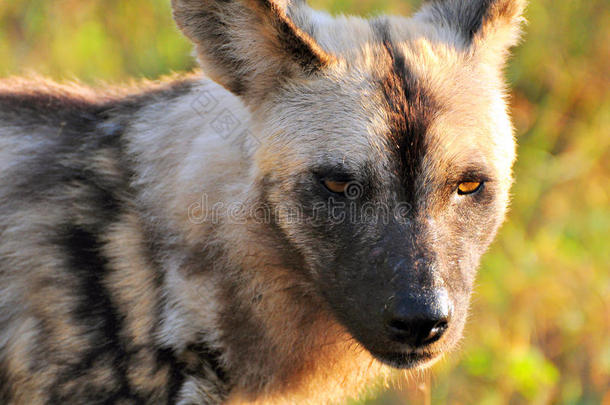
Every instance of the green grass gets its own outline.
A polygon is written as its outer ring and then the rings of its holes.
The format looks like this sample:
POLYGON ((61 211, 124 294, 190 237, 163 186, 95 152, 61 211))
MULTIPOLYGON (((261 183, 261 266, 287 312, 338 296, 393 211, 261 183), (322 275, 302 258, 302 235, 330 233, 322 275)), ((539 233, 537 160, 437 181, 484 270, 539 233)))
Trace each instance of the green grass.
MULTIPOLYGON (((519 156, 512 209, 507 222, 483 263, 473 303, 472 314, 461 350, 433 369, 431 403, 474 404, 558 403, 563 404, 610 404, 610 14, 607 0, 538 0, 531 3, 527 15, 530 22, 524 43, 517 50, 506 72, 513 89, 512 102, 519 143, 519 156)), ((36 72, 59 79, 122 81, 135 77, 153 78, 194 67, 190 46, 172 25, 168 0, 95 0, 83 1, 13 0, 0 2, 0 76, 36 72)), ((420 2, 389 0, 314 0, 312 5, 339 13, 412 12, 420 2)), ((404 390, 374 391, 365 404, 405 403, 404 390)))

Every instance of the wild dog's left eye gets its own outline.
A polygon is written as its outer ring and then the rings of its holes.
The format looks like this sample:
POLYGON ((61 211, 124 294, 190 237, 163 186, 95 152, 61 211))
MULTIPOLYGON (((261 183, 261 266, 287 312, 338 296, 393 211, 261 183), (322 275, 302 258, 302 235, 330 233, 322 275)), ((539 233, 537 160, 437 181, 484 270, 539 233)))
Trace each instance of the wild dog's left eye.
POLYGON ((324 183, 325 187, 332 192, 336 193, 341 194, 345 193, 349 184, 348 182, 331 181, 327 180, 324 183))
POLYGON ((461 195, 466 195, 473 194, 480 190, 484 183, 482 182, 463 182, 459 184, 458 189, 458 194, 461 195))

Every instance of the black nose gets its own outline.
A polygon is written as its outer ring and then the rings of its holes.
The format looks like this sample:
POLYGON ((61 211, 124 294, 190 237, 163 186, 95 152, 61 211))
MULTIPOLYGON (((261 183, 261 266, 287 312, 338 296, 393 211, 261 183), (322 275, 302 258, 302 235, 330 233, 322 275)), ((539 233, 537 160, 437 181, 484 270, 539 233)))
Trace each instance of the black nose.
POLYGON ((390 337, 395 342, 408 345, 412 348, 419 348, 433 343, 439 340, 448 328, 451 316, 452 306, 446 290, 441 289, 435 291, 412 294, 396 295, 385 312, 385 325, 390 337))

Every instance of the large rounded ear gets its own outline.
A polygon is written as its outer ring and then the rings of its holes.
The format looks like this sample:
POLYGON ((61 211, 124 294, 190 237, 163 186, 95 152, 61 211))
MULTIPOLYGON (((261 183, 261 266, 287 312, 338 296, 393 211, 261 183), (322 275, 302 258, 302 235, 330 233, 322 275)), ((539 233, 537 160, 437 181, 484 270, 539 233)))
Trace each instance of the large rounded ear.
POLYGON ((524 22, 523 14, 526 4, 526 0, 433 0, 426 3, 415 17, 432 24, 442 30, 449 31, 449 35, 453 37, 456 42, 463 45, 468 49, 474 52, 483 53, 487 57, 500 63, 505 59, 508 49, 516 44, 520 37, 522 23, 524 22))
POLYGON ((309 34, 294 22, 298 19, 304 20, 306 12, 299 9, 307 7, 302 0, 292 4, 285 0, 171 0, 175 19, 182 32, 195 43, 200 60, 206 74, 232 92, 244 98, 246 102, 256 102, 276 86, 278 81, 295 76, 304 76, 314 74, 332 63, 334 57, 324 51, 309 34), (297 17, 293 20, 289 15, 297 17))

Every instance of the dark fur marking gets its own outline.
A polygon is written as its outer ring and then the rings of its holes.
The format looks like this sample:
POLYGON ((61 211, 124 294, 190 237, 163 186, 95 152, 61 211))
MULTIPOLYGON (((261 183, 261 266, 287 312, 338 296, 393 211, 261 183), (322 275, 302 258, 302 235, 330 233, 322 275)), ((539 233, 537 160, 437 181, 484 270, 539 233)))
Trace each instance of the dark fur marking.
POLYGON ((12 396, 11 390, 9 382, 8 370, 6 366, 3 362, 0 362, 0 403, 5 404, 10 403, 12 396))
POLYGON ((157 367, 155 371, 159 371, 164 367, 169 367, 169 379, 166 384, 167 396, 167 404, 174 404, 176 401, 181 387, 184 381, 185 377, 184 373, 182 371, 181 363, 179 363, 171 349, 158 349, 156 353, 156 359, 157 367))
POLYGON ((91 332, 91 349, 78 363, 68 367, 66 371, 60 374, 54 385, 56 388, 51 396, 52 402, 69 400, 72 395, 68 392, 61 392, 62 387, 67 383, 87 374, 94 367, 96 362, 109 357, 108 365, 114 369, 114 377, 117 381, 117 385, 110 391, 106 388, 91 386, 86 391, 92 400, 107 403, 113 403, 120 399, 128 399, 137 403, 144 403, 143 399, 134 394, 129 384, 126 365, 129 361, 130 355, 125 348, 125 344, 120 337, 123 321, 111 299, 103 280, 106 273, 108 264, 107 259, 102 256, 100 241, 96 235, 84 229, 67 224, 61 237, 64 248, 70 252, 70 261, 67 266, 80 283, 81 299, 74 312, 75 317, 81 324, 88 325, 91 332))
POLYGON ((404 55, 392 43, 387 22, 377 20, 375 27, 391 61, 391 69, 387 76, 380 83, 387 105, 387 109, 390 120, 390 133, 388 137, 389 146, 396 156, 398 164, 397 173, 401 179, 405 192, 405 201, 413 206, 417 203, 420 186, 423 181, 421 177, 423 160, 427 153, 427 144, 426 140, 428 128, 437 107, 435 102, 426 90, 415 78, 406 62, 404 55))
POLYGON ((194 364, 189 362, 184 364, 184 371, 189 375, 197 376, 200 375, 206 375, 206 371, 212 371, 213 373, 223 385, 228 386, 230 382, 228 376, 222 367, 220 361, 221 353, 208 347, 207 345, 200 343, 188 346, 186 352, 189 354, 193 354, 197 360, 194 364))
POLYGON ((431 5, 436 15, 441 21, 442 25, 451 27, 461 33, 468 43, 471 43, 474 37, 480 30, 486 20, 494 17, 490 12, 495 3, 497 3, 501 0, 480 0, 468 2, 468 4, 463 4, 466 2, 458 2, 446 0, 436 0, 431 5))
POLYGON ((272 19, 278 32, 278 39, 284 48, 306 73, 311 74, 316 72, 328 65, 330 58, 308 34, 295 25, 293 21, 284 13, 274 1, 268 0, 256 0, 272 15, 272 19))
POLYGON ((463 25, 463 28, 462 28, 467 35, 468 40, 471 42, 474 36, 481 28, 483 24, 484 19, 488 18, 488 13, 490 8, 492 4, 495 0, 484 0, 481 5, 470 17, 470 19, 466 19, 467 23, 463 25))
POLYGON ((168 368, 169 378, 166 385, 167 399, 167 404, 174 404, 178 398, 179 392, 187 376, 199 377, 200 376, 205 378, 207 382, 215 382, 215 388, 219 391, 220 395, 226 396, 230 389, 230 384, 228 376, 220 364, 220 360, 221 353, 213 350, 204 344, 190 344, 185 351, 178 356, 170 349, 159 349, 156 354, 157 367, 155 371, 159 371, 164 367, 168 368))

